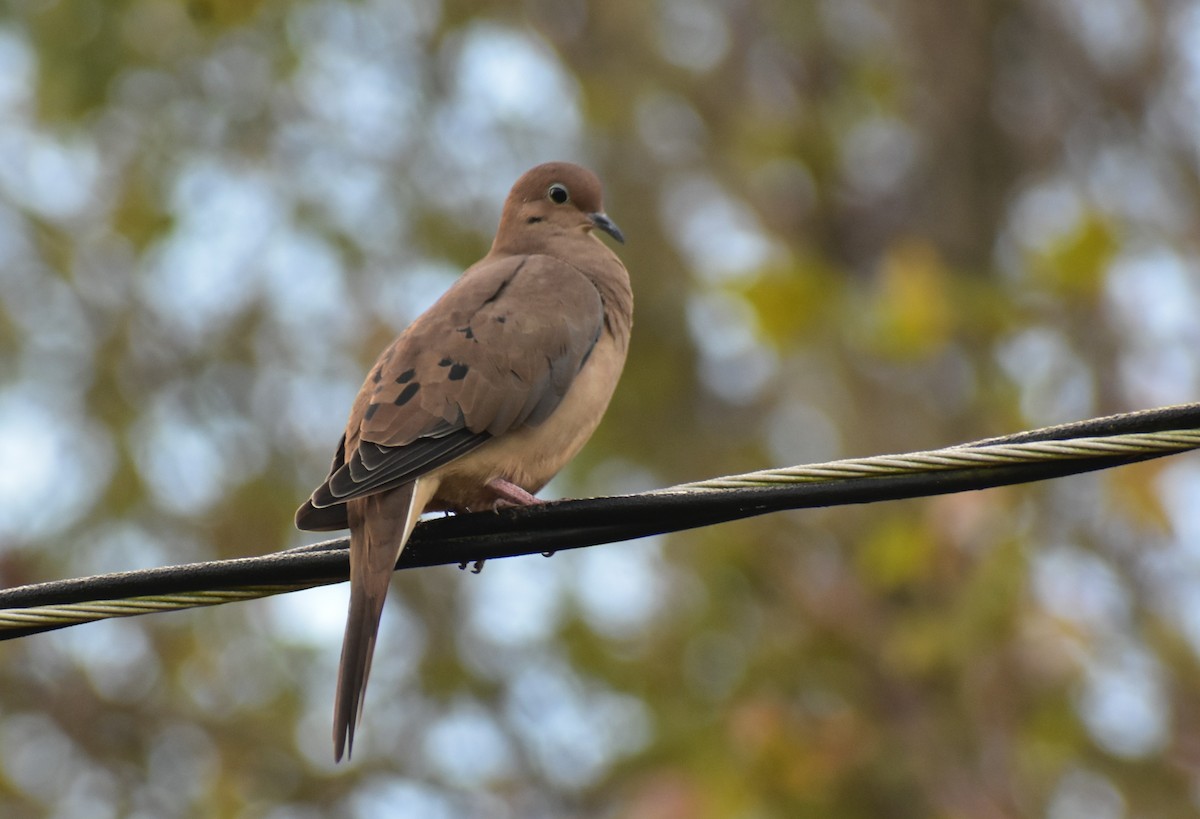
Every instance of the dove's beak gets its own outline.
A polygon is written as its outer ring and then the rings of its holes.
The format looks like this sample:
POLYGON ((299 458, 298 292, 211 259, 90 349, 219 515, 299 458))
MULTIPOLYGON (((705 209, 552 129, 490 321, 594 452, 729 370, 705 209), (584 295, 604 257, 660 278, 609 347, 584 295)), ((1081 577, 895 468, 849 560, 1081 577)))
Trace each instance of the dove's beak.
POLYGON ((593 225, 612 236, 618 242, 623 244, 625 240, 622 232, 616 224, 603 212, 597 212, 588 215, 593 225))

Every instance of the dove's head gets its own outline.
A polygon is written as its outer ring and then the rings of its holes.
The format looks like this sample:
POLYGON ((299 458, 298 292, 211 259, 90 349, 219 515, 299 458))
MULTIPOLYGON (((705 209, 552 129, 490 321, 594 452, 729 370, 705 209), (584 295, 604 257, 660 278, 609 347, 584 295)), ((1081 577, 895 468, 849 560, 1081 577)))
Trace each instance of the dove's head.
POLYGON ((536 166, 517 179, 506 201, 493 250, 521 251, 528 245, 551 240, 555 235, 584 235, 597 228, 609 234, 619 242, 624 242, 623 234, 614 222, 604 213, 600 180, 594 173, 580 166, 564 162, 552 162, 536 166))

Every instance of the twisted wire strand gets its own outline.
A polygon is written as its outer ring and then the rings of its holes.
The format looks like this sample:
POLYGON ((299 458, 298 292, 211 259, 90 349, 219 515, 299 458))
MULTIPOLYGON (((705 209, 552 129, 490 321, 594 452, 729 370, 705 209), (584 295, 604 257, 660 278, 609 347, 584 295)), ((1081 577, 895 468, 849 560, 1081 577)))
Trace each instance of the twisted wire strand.
MULTIPOLYGON (((1054 461, 1079 461, 1079 471, 1086 471, 1088 462, 1113 458, 1144 459, 1200 448, 1200 429, 1171 429, 1162 431, 1009 443, 981 442, 928 451, 843 460, 819 464, 764 470, 688 483, 624 498, 643 500, 666 496, 692 495, 703 497, 706 493, 759 490, 763 488, 794 487, 798 490, 847 481, 953 471, 973 472, 1054 461)), ((342 581, 344 576, 289 583, 238 587, 0 609, 0 635, 7 631, 30 633, 104 619, 208 606, 253 599, 342 581)), ((339 541, 331 541, 278 553, 284 556, 336 549, 339 541)), ((190 572, 213 564, 194 564, 178 568, 190 572)))
POLYGON ((647 493, 652 495, 704 490, 719 490, 906 474, 1063 460, 1087 459, 1104 456, 1181 452, 1200 447, 1200 430, 1172 430, 1163 432, 1089 437, 1066 440, 977 446, 958 446, 922 452, 842 460, 826 463, 765 470, 692 482, 647 493))
POLYGON ((232 602, 250 600, 311 587, 316 584, 291 584, 287 585, 258 586, 232 589, 133 597, 115 600, 107 600, 0 610, 0 629, 39 627, 55 628, 107 619, 217 605, 232 602))

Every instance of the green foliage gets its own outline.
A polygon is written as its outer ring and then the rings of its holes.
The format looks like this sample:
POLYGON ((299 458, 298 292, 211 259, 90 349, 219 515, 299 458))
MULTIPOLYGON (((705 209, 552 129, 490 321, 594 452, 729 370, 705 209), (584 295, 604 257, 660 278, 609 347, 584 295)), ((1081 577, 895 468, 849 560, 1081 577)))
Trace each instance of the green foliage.
MULTIPOLYGON (((600 172, 638 298, 633 346, 625 377, 598 435, 552 490, 573 495, 622 492, 774 465, 936 446, 1063 420, 1195 398, 1197 168, 1191 98, 1195 61, 1181 6, 1118 3, 1105 16, 1086 4, 753 0, 743 3, 372 0, 66 0, 10 3, 0 21, 0 585, 263 552, 301 543, 291 512, 324 474, 352 396, 373 354, 488 246, 502 196, 521 170, 550 158, 580 159, 600 172)), ((478 577, 445 569, 403 573, 388 609, 353 763, 332 766, 328 722, 345 590, 79 628, 0 645, 0 815, 779 817, 1193 816, 1198 720, 1196 465, 1186 457, 1048 485, 767 518, 574 554, 494 562, 478 577)))

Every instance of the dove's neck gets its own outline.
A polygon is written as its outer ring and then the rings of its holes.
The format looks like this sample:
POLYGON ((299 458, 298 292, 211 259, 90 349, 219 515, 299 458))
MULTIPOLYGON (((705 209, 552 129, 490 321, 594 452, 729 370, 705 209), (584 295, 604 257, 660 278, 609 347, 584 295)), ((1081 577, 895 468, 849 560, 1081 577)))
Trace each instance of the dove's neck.
POLYGON ((542 232, 516 231, 499 231, 487 258, 542 255, 556 258, 580 271, 594 284, 604 303, 606 328, 623 350, 627 346, 632 324, 633 296, 628 272, 616 254, 600 239, 588 230, 578 228, 568 231, 557 231, 549 238, 542 232))

